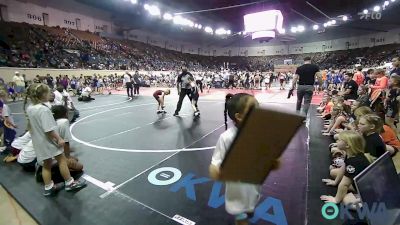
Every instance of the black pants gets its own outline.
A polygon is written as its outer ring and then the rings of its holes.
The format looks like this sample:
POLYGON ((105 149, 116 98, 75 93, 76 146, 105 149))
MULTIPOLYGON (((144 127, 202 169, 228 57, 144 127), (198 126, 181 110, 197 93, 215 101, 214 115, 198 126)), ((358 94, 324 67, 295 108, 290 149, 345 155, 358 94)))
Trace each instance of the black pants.
POLYGON ((196 80, 196 85, 199 86, 201 93, 203 93, 203 84, 201 80, 196 80))
POLYGON ((128 97, 133 97, 133 86, 131 82, 127 82, 126 84, 126 88, 128 97))
POLYGON ((301 110, 299 109, 303 108, 303 115, 306 117, 310 106, 313 95, 313 85, 299 85, 297 91, 297 99, 296 110, 299 111, 301 110), (304 99, 304 103, 303 107, 302 107, 303 97, 304 99))
POLYGON ((227 87, 225 88, 229 89, 230 87, 235 88, 234 80, 229 80, 228 83, 227 87))
POLYGON ((138 84, 134 84, 134 94, 137 95, 135 94, 139 95, 139 91, 140 85, 138 84))
POLYGON ((184 89, 182 88, 179 95, 179 99, 177 105, 177 107, 175 113, 179 113, 179 111, 181 110, 183 99, 186 97, 184 96, 188 96, 190 100, 190 98, 191 90, 189 89, 184 89))
POLYGON ((35 165, 37 161, 35 158, 32 162, 28 163, 19 163, 22 167, 24 171, 31 172, 35 172, 35 165))

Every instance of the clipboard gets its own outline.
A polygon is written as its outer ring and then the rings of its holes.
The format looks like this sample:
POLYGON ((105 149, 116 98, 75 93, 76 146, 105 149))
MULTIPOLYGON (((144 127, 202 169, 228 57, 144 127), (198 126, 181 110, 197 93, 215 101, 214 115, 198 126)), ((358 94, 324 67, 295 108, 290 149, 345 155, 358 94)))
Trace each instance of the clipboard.
POLYGON ((221 175, 220 180, 225 181, 242 182, 256 184, 262 184, 270 172, 272 168, 274 161, 280 157, 295 134, 300 126, 302 126, 305 117, 299 115, 272 109, 262 108, 253 108, 245 119, 243 125, 239 130, 222 163, 220 169, 221 175))

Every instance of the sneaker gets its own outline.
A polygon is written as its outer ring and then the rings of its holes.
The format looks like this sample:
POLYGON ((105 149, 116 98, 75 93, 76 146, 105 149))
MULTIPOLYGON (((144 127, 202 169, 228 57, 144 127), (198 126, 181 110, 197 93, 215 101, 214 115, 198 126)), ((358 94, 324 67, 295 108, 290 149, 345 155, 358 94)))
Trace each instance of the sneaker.
POLYGON ((6 146, 2 146, 4 147, 0 147, 0 153, 4 152, 7 148, 6 146))
POLYGON ((168 113, 164 110, 162 110, 162 113, 164 114, 168 113))
POLYGON ((63 189, 65 185, 64 184, 63 182, 55 184, 54 185, 51 189, 47 190, 44 191, 43 195, 47 197, 51 197, 56 195, 59 191, 63 189))
POLYGON ((162 110, 158 110, 157 113, 158 114, 162 113, 163 111, 162 110))
POLYGON ((75 180, 72 184, 68 185, 65 186, 65 190, 68 191, 76 191, 81 189, 87 186, 86 182, 81 180, 75 180))
POLYGON ((180 113, 176 112, 172 115, 175 116, 179 116, 179 114, 180 113))

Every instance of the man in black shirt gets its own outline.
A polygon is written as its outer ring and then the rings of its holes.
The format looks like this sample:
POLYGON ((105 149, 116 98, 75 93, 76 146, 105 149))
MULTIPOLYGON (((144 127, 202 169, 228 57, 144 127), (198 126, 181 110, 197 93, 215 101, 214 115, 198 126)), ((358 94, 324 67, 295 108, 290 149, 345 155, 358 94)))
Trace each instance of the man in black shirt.
POLYGON ((179 114, 180 109, 181 111, 182 102, 186 95, 190 98, 191 90, 191 82, 194 81, 194 78, 192 74, 188 72, 186 67, 182 67, 182 72, 179 76, 178 74, 177 82, 177 86, 179 97, 178 104, 177 102, 177 107, 175 111, 174 116, 178 116, 179 114))
POLYGON ((296 111, 300 111, 302 103, 304 97, 304 101, 303 112, 306 117, 309 109, 313 94, 314 87, 313 87, 315 79, 316 74, 319 72, 319 68, 317 65, 311 64, 311 58, 309 57, 305 57, 304 60, 304 65, 301 66, 297 68, 293 81, 292 86, 292 91, 295 87, 298 80, 297 97, 296 111))
POLYGON ((353 75, 352 73, 346 73, 344 76, 345 81, 344 88, 345 91, 342 94, 345 100, 352 99, 352 100, 356 100, 358 97, 357 93, 358 89, 358 84, 352 79, 353 75))

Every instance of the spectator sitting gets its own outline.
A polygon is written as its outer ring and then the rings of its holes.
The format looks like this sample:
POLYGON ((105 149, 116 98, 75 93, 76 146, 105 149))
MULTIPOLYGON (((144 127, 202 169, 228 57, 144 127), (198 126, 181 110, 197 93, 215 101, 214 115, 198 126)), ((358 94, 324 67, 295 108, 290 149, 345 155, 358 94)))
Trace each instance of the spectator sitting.
POLYGON ((91 97, 92 89, 88 86, 90 85, 84 84, 84 89, 83 87, 81 95, 78 99, 78 101, 82 101, 87 102, 92 100, 96 100, 95 99, 91 97))

